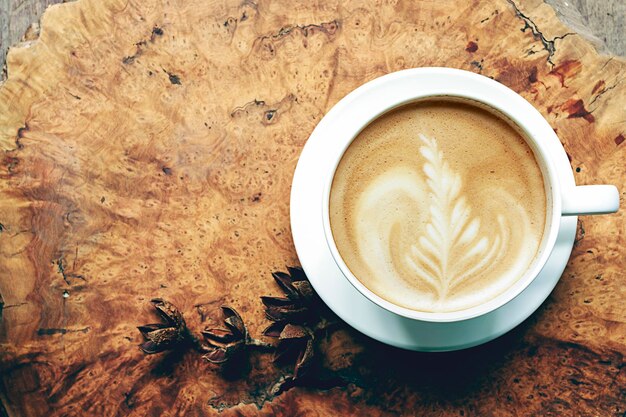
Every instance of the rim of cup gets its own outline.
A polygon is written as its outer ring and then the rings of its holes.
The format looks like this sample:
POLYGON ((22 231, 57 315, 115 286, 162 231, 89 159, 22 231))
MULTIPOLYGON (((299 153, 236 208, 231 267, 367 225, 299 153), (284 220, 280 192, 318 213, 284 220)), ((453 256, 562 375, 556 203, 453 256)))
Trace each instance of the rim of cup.
POLYGON ((340 136, 334 139, 342 145, 334 150, 331 168, 326 174, 322 203, 322 212, 325 238, 334 260, 342 273, 357 290, 372 302, 393 313, 412 319, 430 322, 457 322, 481 316, 497 309, 514 299, 528 287, 545 265, 555 245, 560 225, 562 198, 559 178, 547 141, 558 139, 549 124, 533 106, 511 89, 493 80, 478 74, 458 69, 431 67, 405 70, 382 76, 363 85, 344 97, 331 111, 349 112, 351 107, 360 113, 357 118, 348 115, 335 122, 343 125, 340 136), (350 270, 341 256, 335 242, 330 224, 329 202, 332 185, 336 170, 346 150, 363 129, 379 117, 399 107, 415 102, 435 98, 446 98, 477 102, 490 108, 498 117, 506 119, 520 130, 531 149, 542 171, 547 199, 546 224, 538 253, 525 273, 509 288, 489 301, 467 309, 448 312, 430 312, 418 311, 397 305, 377 295, 364 285, 350 270))

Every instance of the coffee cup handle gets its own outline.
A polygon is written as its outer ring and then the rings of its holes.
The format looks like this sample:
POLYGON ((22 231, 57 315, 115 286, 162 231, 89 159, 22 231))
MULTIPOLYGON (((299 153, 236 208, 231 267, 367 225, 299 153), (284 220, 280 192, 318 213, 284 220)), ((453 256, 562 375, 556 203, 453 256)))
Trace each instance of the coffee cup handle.
POLYGON ((619 193, 617 188, 612 185, 585 185, 583 186, 577 186, 563 193, 562 202, 562 215, 567 216, 603 214, 614 213, 618 211, 619 207, 619 193))

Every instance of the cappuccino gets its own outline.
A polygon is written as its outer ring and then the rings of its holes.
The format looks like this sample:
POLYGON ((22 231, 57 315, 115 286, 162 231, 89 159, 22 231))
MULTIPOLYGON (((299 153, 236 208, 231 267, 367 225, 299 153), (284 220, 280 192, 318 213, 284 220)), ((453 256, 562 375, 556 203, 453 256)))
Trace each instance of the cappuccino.
POLYGON ((335 172, 331 188, 329 206, 331 231, 340 256, 357 279, 376 295, 396 305, 423 312, 450 312, 463 310, 485 303, 503 293, 517 282, 532 265, 540 250, 546 224, 547 197, 541 169, 523 135, 502 116, 478 104, 450 99, 429 99, 395 109, 376 119, 360 132, 345 152, 335 172))

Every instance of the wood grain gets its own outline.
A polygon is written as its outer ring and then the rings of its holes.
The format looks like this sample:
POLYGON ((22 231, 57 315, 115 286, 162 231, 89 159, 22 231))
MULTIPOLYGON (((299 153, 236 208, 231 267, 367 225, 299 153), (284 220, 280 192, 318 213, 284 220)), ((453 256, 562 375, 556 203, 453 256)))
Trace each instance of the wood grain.
POLYGON ((624 361, 626 329, 623 301, 626 294, 626 223, 623 212, 609 216, 581 218, 578 244, 556 290, 540 310, 516 330, 489 344, 468 351, 436 355, 405 352, 379 344, 345 327, 321 341, 325 364, 346 382, 335 387, 295 388, 278 395, 272 389, 288 372, 262 353, 251 356, 248 376, 231 379, 193 353, 144 356, 137 347, 141 337, 135 326, 155 321, 148 301, 155 296, 170 300, 182 310, 189 327, 196 332, 211 322, 223 302, 238 308, 255 337, 267 323, 259 296, 280 294, 269 273, 297 263, 289 228, 288 202, 291 179, 301 149, 315 125, 341 97, 368 80, 395 70, 423 66, 451 66, 485 74, 518 91, 541 111, 559 135, 571 159, 578 184, 611 183, 626 191, 626 143, 624 60, 597 55, 592 46, 558 22, 552 8, 538 1, 438 2, 294 3, 287 7, 271 2, 85 0, 50 7, 43 18, 40 39, 27 47, 11 49, 8 58, 8 79, 0 91, 0 224, 0 292, 4 301, 0 334, 0 397, 6 416, 149 415, 364 415, 621 416, 626 410, 624 361))
MULTIPOLYGON (((578 34, 592 42, 598 51, 607 54, 626 55, 626 36, 624 22, 626 22, 626 4, 620 0, 544 0, 555 9, 560 20, 578 34)), ((0 67, 4 67, 6 55, 8 48, 25 39, 30 40, 39 30, 39 19, 48 5, 74 0, 0 0, 0 67)))

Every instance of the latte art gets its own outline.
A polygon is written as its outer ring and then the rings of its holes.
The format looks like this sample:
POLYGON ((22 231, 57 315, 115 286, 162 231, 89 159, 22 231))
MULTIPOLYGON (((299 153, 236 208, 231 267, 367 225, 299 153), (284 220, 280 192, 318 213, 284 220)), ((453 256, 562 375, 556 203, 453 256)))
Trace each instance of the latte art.
POLYGON ((515 284, 533 261, 539 248, 545 224, 545 193, 540 170, 523 138, 505 122, 485 110, 459 103, 435 101, 408 106, 384 116, 365 129, 347 150, 336 172, 330 199, 331 228, 341 256, 357 278, 373 292, 393 303, 419 311, 443 312, 463 310, 490 300, 515 284), (459 126, 468 129, 460 134, 459 126))
POLYGON ((496 225, 488 237, 480 227, 479 217, 472 217, 471 209, 466 202, 466 197, 461 194, 462 181, 459 175, 451 170, 438 149, 436 141, 419 134, 420 139, 426 144, 419 149, 426 162, 423 169, 426 177, 431 203, 429 209, 430 219, 425 228, 425 234, 418 237, 418 242, 410 247, 410 253, 405 255, 405 262, 412 268, 416 278, 431 286, 438 300, 444 300, 451 291, 478 273, 488 269, 497 257, 501 257, 507 246, 509 236, 505 227, 503 216, 498 215, 496 225))

